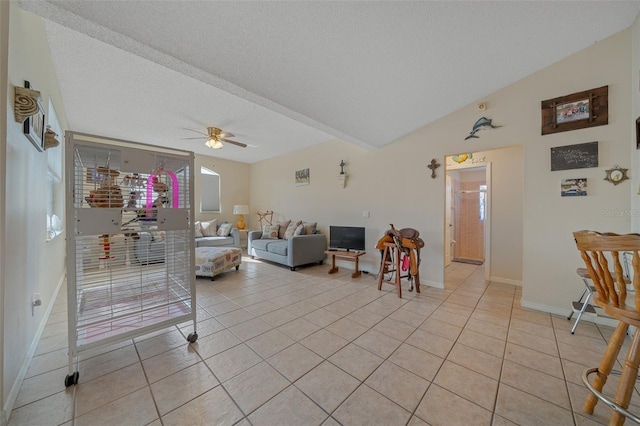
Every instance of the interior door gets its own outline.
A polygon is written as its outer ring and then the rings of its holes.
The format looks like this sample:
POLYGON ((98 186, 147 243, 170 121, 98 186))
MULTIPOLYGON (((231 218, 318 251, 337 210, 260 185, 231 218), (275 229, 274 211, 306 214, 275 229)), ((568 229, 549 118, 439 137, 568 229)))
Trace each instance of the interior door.
POLYGON ((453 239, 454 232, 453 225, 453 210, 452 197, 453 197, 452 178, 448 173, 446 176, 445 203, 445 231, 444 229, 445 237, 445 267, 451 263, 453 256, 453 244, 455 243, 453 239))
POLYGON ((453 219, 455 232, 453 236, 456 242, 453 260, 467 263, 482 264, 485 260, 485 223, 487 219, 486 169, 484 166, 460 170, 459 182, 454 182, 454 194, 453 201, 455 209, 453 219))

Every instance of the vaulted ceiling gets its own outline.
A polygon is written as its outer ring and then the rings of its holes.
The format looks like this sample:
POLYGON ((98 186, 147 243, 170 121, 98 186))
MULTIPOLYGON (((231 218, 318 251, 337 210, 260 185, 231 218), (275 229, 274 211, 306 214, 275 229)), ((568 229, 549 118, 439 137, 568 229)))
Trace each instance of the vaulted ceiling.
POLYGON ((21 1, 21 7, 44 18, 53 63, 71 130, 172 147, 247 163, 251 163, 337 138, 365 148, 378 148, 630 26, 640 11, 640 1, 420 1, 416 2, 316 1, 21 1), (183 139, 198 136, 193 130, 206 133, 206 126, 218 126, 237 135, 233 139, 250 145, 247 149, 229 145, 215 151, 204 146, 204 140, 183 139))

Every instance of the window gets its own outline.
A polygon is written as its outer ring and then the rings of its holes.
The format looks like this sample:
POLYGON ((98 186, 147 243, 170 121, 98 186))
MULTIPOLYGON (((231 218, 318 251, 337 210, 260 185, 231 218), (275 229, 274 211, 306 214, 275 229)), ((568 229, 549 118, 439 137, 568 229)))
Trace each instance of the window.
POLYGON ((214 212, 218 213, 221 211, 220 202, 220 176, 213 171, 205 167, 201 167, 201 199, 200 212, 214 212))
POLYGON ((47 157, 47 174, 46 205, 47 214, 46 219, 46 228, 47 234, 46 239, 51 240, 63 232, 63 214, 64 186, 62 181, 63 147, 63 132, 60 125, 52 102, 49 99, 49 115, 48 124, 54 132, 58 135, 57 138, 60 143, 57 147, 47 149, 45 153, 47 157))
POLYGON ((486 212, 486 197, 487 185, 480 185, 479 188, 480 189, 479 194, 479 218, 480 222, 485 220, 486 212))

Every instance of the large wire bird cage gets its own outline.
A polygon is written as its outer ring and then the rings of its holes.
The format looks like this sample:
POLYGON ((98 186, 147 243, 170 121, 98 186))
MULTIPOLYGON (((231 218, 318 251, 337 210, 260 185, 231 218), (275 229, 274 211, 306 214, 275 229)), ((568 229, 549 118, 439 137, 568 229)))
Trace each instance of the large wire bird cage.
POLYGON ((191 344, 197 340, 195 302, 195 271, 193 221, 193 188, 194 156, 192 152, 180 151, 74 132, 65 134, 67 254, 67 279, 69 343, 69 373, 64 380, 67 387, 79 383, 78 356, 83 351, 122 341, 176 324, 193 320, 193 332, 186 337, 191 344))

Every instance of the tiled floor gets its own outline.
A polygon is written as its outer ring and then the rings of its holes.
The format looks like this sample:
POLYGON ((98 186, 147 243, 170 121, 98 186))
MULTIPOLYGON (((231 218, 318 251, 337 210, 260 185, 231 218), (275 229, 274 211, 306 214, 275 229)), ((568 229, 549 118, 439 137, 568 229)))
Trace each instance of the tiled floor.
POLYGON ((245 258, 240 270, 226 273, 215 280, 197 279, 198 341, 189 346, 183 337, 193 330, 192 322, 127 341, 91 354, 84 352, 80 358, 80 383, 66 390, 63 383, 67 370, 66 293, 60 294, 18 397, 8 425, 46 425, 67 424, 90 425, 337 425, 563 425, 608 423, 609 410, 599 403, 594 417, 580 411, 586 392, 579 376, 584 367, 597 365, 612 329, 583 321, 574 336, 569 333, 571 323, 565 318, 519 308, 521 290, 515 286, 483 282, 483 267, 455 263, 446 270, 446 290, 423 287, 421 295, 403 289, 403 300, 398 299, 391 285, 379 292, 371 274, 352 280, 348 269, 328 276, 328 265, 301 268, 297 271, 245 258))

